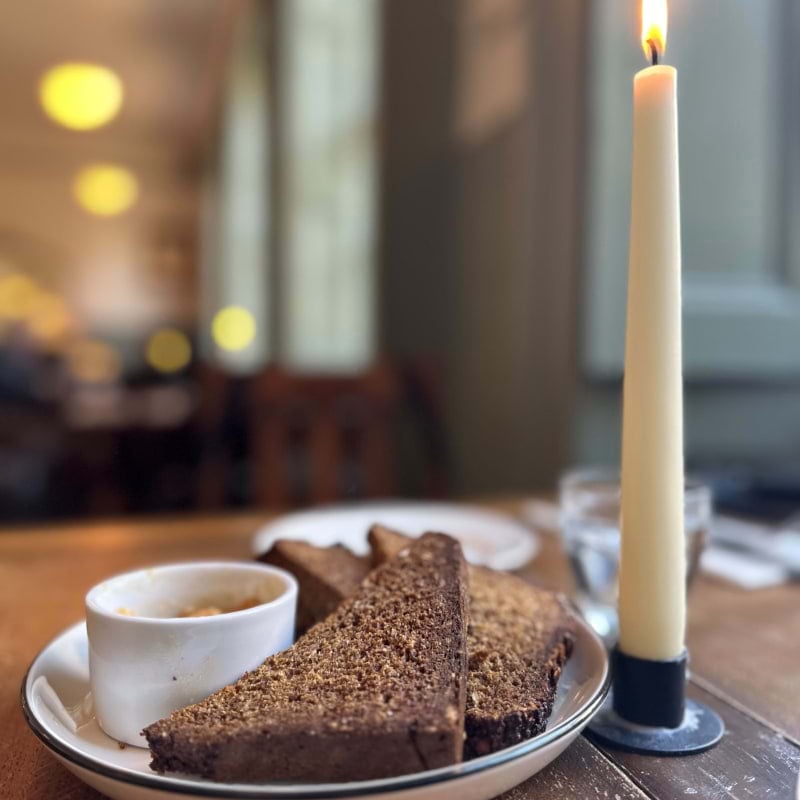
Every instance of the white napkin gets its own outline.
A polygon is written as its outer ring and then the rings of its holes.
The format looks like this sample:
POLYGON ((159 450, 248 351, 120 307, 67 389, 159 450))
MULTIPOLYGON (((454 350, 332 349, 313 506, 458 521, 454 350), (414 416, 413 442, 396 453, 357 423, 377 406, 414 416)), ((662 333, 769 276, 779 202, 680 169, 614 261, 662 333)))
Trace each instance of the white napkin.
POLYGON ((46 677, 40 676, 33 682, 31 694, 34 701, 39 703, 49 710, 70 732, 74 733, 82 726, 88 723, 94 716, 93 699, 90 691, 77 705, 69 707, 65 706, 61 699, 48 681, 46 677))
POLYGON ((800 531, 792 528, 780 529, 770 537, 770 543, 769 552, 772 556, 788 566, 792 571, 800 573, 800 531))
POLYGON ((800 570, 800 533, 792 532, 775 533, 765 526, 724 516, 716 516, 712 523, 710 544, 701 557, 701 567, 707 572, 749 590, 761 589, 782 584, 792 578, 792 569, 795 565, 791 563, 790 556, 794 555, 796 566, 800 570))
POLYGON ((726 580, 744 589, 753 590, 779 585, 787 581, 789 577, 787 570, 779 564, 755 557, 750 554, 732 551, 712 544, 703 553, 701 557, 701 566, 704 572, 726 580))
POLYGON ((32 696, 36 699, 52 713, 70 732, 74 733, 77 731, 78 725, 50 684, 44 676, 39 676, 34 682, 32 688, 32 696))

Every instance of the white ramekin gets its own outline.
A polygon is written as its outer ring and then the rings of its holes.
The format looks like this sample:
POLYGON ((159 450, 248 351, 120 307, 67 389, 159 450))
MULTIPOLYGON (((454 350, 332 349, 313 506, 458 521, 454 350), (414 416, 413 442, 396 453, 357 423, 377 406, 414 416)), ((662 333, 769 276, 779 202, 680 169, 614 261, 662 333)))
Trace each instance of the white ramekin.
POLYGON ((268 656, 288 647, 293 641, 297 595, 297 581, 287 572, 267 565, 235 562, 197 562, 153 567, 112 577, 92 588, 86 596, 86 606, 91 686, 97 722, 107 735, 121 742, 145 747, 142 729, 176 709, 198 701, 259 665, 268 656), (213 605, 230 608, 254 596, 263 602, 245 610, 204 617, 174 617, 186 608, 213 605), (121 608, 132 611, 133 617, 120 612, 121 608))

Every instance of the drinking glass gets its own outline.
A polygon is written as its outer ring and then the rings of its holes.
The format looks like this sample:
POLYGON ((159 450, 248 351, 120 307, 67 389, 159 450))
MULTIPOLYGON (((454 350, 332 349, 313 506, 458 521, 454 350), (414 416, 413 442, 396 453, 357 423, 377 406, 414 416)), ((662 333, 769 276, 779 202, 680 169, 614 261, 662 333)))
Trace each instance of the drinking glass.
MULTIPOLYGON (((576 584, 576 601, 588 622, 608 644, 615 642, 618 635, 617 598, 620 551, 620 474, 618 469, 599 467, 571 470, 561 478, 559 487, 561 532, 576 584)), ((687 479, 684 497, 685 529, 687 553, 687 589, 697 570, 700 556, 707 539, 712 517, 712 494, 709 486, 693 479, 687 479)))

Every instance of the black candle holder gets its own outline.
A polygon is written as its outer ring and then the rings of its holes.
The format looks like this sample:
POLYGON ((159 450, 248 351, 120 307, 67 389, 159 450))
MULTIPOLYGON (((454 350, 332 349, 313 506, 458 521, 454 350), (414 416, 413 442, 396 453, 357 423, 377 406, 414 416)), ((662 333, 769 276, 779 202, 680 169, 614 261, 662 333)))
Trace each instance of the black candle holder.
POLYGON ((698 702, 686 699, 686 670, 688 659, 686 651, 677 659, 663 661, 642 659, 628 655, 614 647, 612 654, 613 688, 606 701, 586 730, 590 738, 606 745, 637 753, 676 756, 702 752, 718 744, 725 731, 724 721, 712 709, 698 702))

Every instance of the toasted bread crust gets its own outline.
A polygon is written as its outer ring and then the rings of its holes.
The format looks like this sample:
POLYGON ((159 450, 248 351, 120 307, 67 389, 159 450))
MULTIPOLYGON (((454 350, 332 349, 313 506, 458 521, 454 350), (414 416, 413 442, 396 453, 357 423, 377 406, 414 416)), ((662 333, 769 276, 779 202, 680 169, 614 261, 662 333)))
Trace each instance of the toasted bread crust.
MULTIPOLYGON (((473 758, 516 744, 543 731, 551 712, 561 671, 573 648, 575 624, 573 616, 557 595, 533 586, 514 575, 469 565, 470 619, 467 643, 469 663, 467 686, 465 759, 473 758)), ((374 565, 384 563, 409 546, 414 540, 398 532, 376 525, 370 530, 369 537, 374 565)))
POLYGON ((267 659, 264 665, 201 702, 178 711, 144 730, 153 758, 151 766, 159 772, 183 772, 218 781, 252 782, 269 780, 348 781, 387 777, 452 764, 462 759, 466 683, 467 575, 459 543, 444 535, 428 534, 387 564, 373 571, 353 596, 287 650, 267 659))
POLYGON ((258 560, 287 570, 296 577, 299 587, 296 626, 298 634, 302 634, 312 625, 326 617, 335 610, 344 598, 353 595, 371 568, 368 558, 360 558, 341 545, 320 548, 302 541, 278 540, 268 551, 259 556, 258 560))

